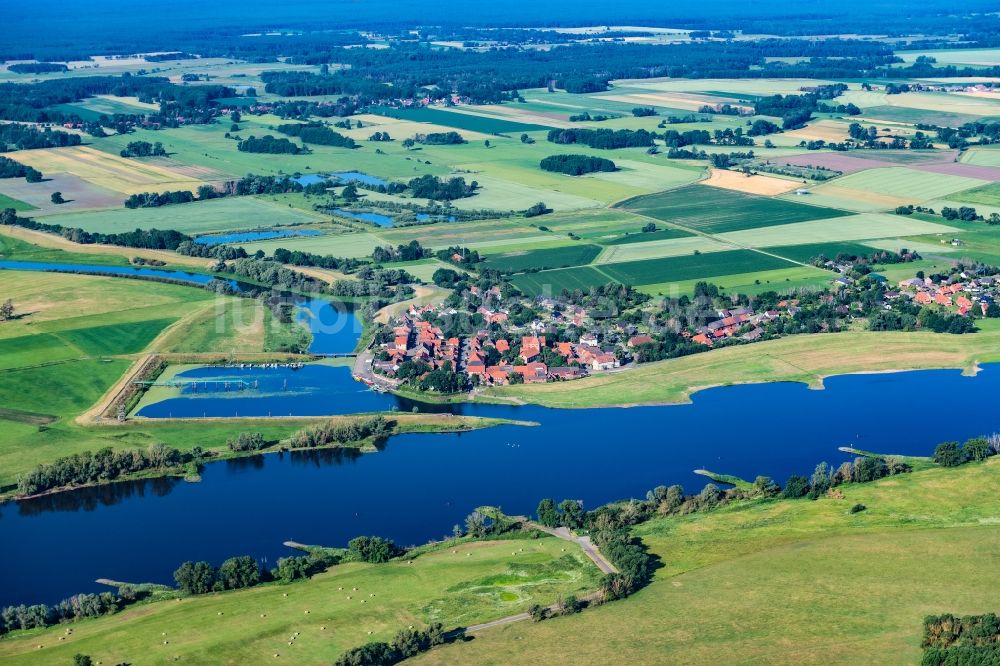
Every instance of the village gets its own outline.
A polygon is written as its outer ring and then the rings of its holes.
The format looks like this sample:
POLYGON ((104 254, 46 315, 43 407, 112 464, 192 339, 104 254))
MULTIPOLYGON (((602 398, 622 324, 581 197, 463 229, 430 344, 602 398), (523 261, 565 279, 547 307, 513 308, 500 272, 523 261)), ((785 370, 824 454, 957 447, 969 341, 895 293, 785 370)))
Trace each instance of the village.
POLYGON ((676 325, 676 317, 655 308, 640 311, 654 317, 614 316, 551 297, 531 299, 509 295, 505 301, 497 284, 486 288, 470 286, 466 296, 475 299, 475 312, 464 311, 456 302, 412 306, 392 320, 375 342, 372 373, 395 382, 423 378, 435 370, 453 376, 452 386, 465 388, 573 380, 597 373, 612 372, 633 364, 665 357, 656 353, 666 345, 685 348, 679 355, 734 344, 745 344, 815 328, 816 332, 840 330, 855 319, 868 316, 875 331, 929 324, 918 316, 924 308, 951 327, 951 332, 963 332, 973 326, 973 318, 999 316, 1000 277, 956 269, 948 275, 918 276, 900 281, 895 289, 879 273, 859 273, 852 262, 828 262, 827 267, 838 274, 828 290, 773 299, 745 299, 726 309, 702 305, 695 316, 685 317, 683 326, 676 325), (463 316, 467 324, 461 333, 456 333, 454 322, 463 316))

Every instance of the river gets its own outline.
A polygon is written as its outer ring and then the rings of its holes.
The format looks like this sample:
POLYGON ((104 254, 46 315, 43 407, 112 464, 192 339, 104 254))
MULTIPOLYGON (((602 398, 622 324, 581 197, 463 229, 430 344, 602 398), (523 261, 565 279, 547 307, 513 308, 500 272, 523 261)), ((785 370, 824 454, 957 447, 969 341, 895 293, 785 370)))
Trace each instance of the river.
MULTIPOLYGON (((407 546, 442 537, 478 505, 498 505, 510 513, 531 513, 542 497, 581 499, 588 508, 620 498, 641 497, 655 485, 679 483, 692 493, 706 483, 692 471, 701 467, 750 479, 762 473, 783 483, 791 473, 809 475, 819 461, 836 464, 850 457, 837 449, 845 445, 887 453, 928 455, 936 444, 1000 430, 1000 418, 988 399, 1000 390, 1000 365, 987 365, 973 378, 952 369, 833 377, 820 392, 792 382, 714 388, 694 394, 692 404, 614 409, 558 410, 540 407, 470 404, 433 406, 373 392, 352 380, 349 368, 309 364, 304 368, 198 368, 187 372, 199 377, 235 376, 258 380, 257 390, 230 393, 192 392, 145 406, 143 416, 311 415, 412 408, 536 421, 539 427, 508 426, 456 434, 411 434, 392 437, 378 454, 333 450, 263 455, 205 465, 200 484, 168 479, 126 482, 0 505, 5 564, 0 570, 0 605, 57 601, 71 594, 104 589, 93 581, 100 577, 135 582, 172 582, 172 572, 184 559, 219 562, 229 556, 247 554, 273 565, 278 557, 294 554, 282 541, 340 546, 359 534, 380 534, 407 546)), ((348 309, 307 303, 315 350, 337 353, 352 349, 361 325, 348 309)))

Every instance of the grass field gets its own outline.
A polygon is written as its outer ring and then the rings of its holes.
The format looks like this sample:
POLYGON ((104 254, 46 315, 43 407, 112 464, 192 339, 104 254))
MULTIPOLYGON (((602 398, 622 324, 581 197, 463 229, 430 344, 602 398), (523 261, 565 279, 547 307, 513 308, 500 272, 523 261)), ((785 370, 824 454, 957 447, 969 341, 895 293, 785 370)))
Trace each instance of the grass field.
POLYGON ((585 291, 592 287, 604 285, 611 281, 610 277, 590 265, 572 268, 517 275, 510 280, 512 284, 529 296, 550 295, 559 295, 564 289, 572 291, 577 289, 585 291))
POLYGON ((1000 326, 994 321, 983 321, 980 332, 967 335, 855 331, 832 334, 799 335, 747 346, 730 347, 675 359, 641 365, 627 372, 598 375, 567 384, 559 383, 490 388, 489 395, 504 396, 551 407, 575 408, 616 405, 685 402, 698 390, 715 386, 776 381, 796 381, 819 387, 826 376, 851 373, 928 368, 971 368, 975 363, 1000 362, 1000 326))
POLYGON ((1000 183, 992 183, 955 194, 954 198, 959 199, 970 204, 978 204, 995 207, 1000 207, 1000 183))
POLYGON ((407 109, 387 108, 378 108, 375 112, 386 116, 407 120, 447 126, 461 130, 468 130, 488 134, 504 134, 530 132, 549 129, 550 127, 536 124, 523 123, 459 111, 449 111, 426 108, 411 108, 407 109))
POLYGON ((830 242, 837 242, 927 234, 954 234, 956 229, 946 224, 935 223, 893 214, 875 213, 863 213, 855 215, 740 231, 718 234, 719 239, 740 245, 754 247, 830 242))
POLYGON ((562 247, 504 254, 488 255, 483 264, 485 268, 503 271, 516 272, 533 269, 559 268, 576 266, 590 263, 602 251, 599 246, 587 244, 576 244, 562 247))
POLYGON ((728 232, 777 225, 782 225, 822 218, 831 218, 847 214, 842 211, 704 186, 690 186, 658 194, 638 198, 625 203, 624 207, 628 210, 671 223, 710 233, 728 232))
POLYGON ((276 663, 275 654, 292 663, 330 663, 343 651, 371 640, 387 640, 406 626, 442 622, 446 627, 465 626, 526 610, 533 603, 549 604, 562 596, 596 589, 600 572, 577 548, 551 537, 478 542, 428 550, 411 561, 396 561, 381 565, 347 564, 335 566, 309 580, 287 585, 273 584, 246 590, 142 605, 113 616, 74 624, 71 639, 60 642, 61 626, 0 642, 0 659, 9 664, 68 664, 75 653, 85 653, 104 663, 170 662, 176 657, 183 663, 276 663))
POLYGON ((417 664, 576 663, 674 663, 697 664, 739 663, 798 664, 861 663, 905 664, 919 663, 923 617, 948 611, 960 615, 993 611, 1000 588, 992 577, 981 576, 982 562, 1000 547, 1000 528, 995 524, 1000 508, 1000 460, 952 469, 935 468, 872 483, 842 486, 845 500, 756 502, 687 517, 653 519, 635 530, 663 565, 649 587, 632 597, 573 616, 539 623, 524 622, 478 634, 475 640, 432 651, 414 660, 417 664), (866 505, 867 511, 853 515, 847 510, 854 502, 866 505))
POLYGON ((725 251, 601 265, 601 270, 615 281, 632 285, 655 284, 699 278, 707 278, 735 273, 742 273, 771 270, 790 267, 786 261, 756 252, 745 250, 725 251))
POLYGON ((0 209, 12 208, 19 212, 37 210, 36 207, 28 203, 13 198, 4 194, 0 194, 0 209))
POLYGON ((251 228, 313 223, 322 219, 318 215, 287 206, 279 206, 262 197, 230 197, 208 201, 171 205, 155 208, 122 209, 113 211, 74 213, 59 216, 59 223, 65 226, 78 227, 91 231, 108 233, 130 231, 137 228, 148 229, 171 229, 190 234, 251 228))
POLYGON ((874 248, 856 243, 842 242, 831 242, 829 243, 818 243, 762 248, 765 251, 796 261, 806 263, 812 259, 822 255, 830 259, 834 259, 839 254, 858 256, 865 256, 871 253, 874 248))

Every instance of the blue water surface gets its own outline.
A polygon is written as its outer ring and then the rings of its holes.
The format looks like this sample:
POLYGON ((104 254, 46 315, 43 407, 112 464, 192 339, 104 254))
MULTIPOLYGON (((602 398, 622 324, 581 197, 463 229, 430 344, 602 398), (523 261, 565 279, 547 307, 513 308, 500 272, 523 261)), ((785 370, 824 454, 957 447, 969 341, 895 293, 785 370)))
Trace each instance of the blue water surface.
POLYGON ((322 231, 311 229, 283 229, 281 230, 269 230, 200 236, 195 239, 196 243, 206 245, 245 243, 257 241, 289 237, 319 236, 322 231))
MULTIPOLYGON (((277 368, 251 374, 261 381, 260 395, 189 395, 151 407, 175 414, 284 413, 305 414, 397 409, 451 409, 457 413, 537 421, 537 427, 507 426, 458 434, 414 434, 392 437, 380 453, 321 451, 272 454, 205 465, 201 484, 162 479, 122 483, 4 505, 0 510, 6 557, 0 572, 0 604, 50 602, 79 591, 99 590, 94 578, 170 583, 172 572, 181 561, 204 559, 217 563, 231 555, 248 554, 270 563, 293 552, 280 544, 290 539, 305 543, 341 545, 358 534, 379 534, 409 545, 444 536, 476 506, 493 503, 510 513, 532 513, 541 497, 581 499, 588 508, 620 498, 641 497, 655 485, 679 483, 692 493, 707 482, 692 471, 701 467, 750 479, 762 473, 783 483, 791 473, 808 475, 820 460, 836 464, 851 457, 837 449, 845 445, 888 453, 929 455, 937 443, 993 432, 1000 428, 1000 414, 990 408, 963 409, 961 418, 942 418, 919 407, 963 396, 990 396, 1000 391, 1000 366, 988 365, 974 378, 949 370, 833 377, 818 391, 793 383, 732 386, 698 392, 691 404, 617 409, 559 410, 534 406, 464 405, 430 407, 367 391, 350 379, 347 369, 313 365, 298 371, 277 368)), ((233 369, 201 369, 195 374, 206 377, 233 369)))
MULTIPOLYGON (((75 273, 97 275, 103 275, 132 278, 158 279, 202 285, 207 284, 217 277, 212 275, 192 273, 172 270, 138 267, 105 266, 89 264, 76 264, 41 262, 9 261, 0 260, 0 269, 34 271, 75 273)), ((236 287, 237 282, 230 280, 231 286, 236 287)))
POLYGON ((354 212, 338 208, 334 210, 339 215, 358 220, 372 223, 382 227, 389 227, 393 226, 393 219, 389 216, 377 213, 369 212, 354 212))

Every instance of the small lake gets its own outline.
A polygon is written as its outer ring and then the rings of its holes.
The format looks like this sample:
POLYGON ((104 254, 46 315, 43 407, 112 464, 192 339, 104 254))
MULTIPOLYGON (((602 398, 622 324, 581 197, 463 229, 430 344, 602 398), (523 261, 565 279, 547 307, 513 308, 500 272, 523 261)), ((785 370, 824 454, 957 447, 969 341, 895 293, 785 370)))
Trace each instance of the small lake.
POLYGON ((337 208, 334 212, 339 215, 350 218, 371 223, 381 227, 389 227, 393 226, 393 218, 389 216, 377 213, 369 212, 356 212, 348 211, 343 209, 337 208))
POLYGON ((328 180, 335 180, 343 182, 356 182, 372 186, 386 185, 388 181, 357 171, 347 171, 325 174, 307 174, 294 177, 292 180, 304 186, 308 186, 328 180))
POLYGON ((439 221, 455 222, 457 218, 454 216, 437 215, 433 215, 425 213, 416 213, 414 218, 418 221, 438 220, 439 221))
POLYGON ((315 354, 341 354, 353 352, 364 329, 363 324, 356 314, 352 304, 316 299, 300 304, 300 319, 307 323, 313 335, 313 339, 308 351, 315 354))
POLYGON ((297 230, 289 229, 285 230, 269 230, 200 236, 194 239, 197 244, 210 245, 244 243, 290 237, 308 237, 321 235, 322 231, 309 229, 297 230))
MULTIPOLYGON (((102 275, 132 278, 158 279, 200 285, 208 284, 217 277, 212 275, 143 267, 105 266, 89 264, 77 264, 38 262, 10 261, 0 261, 0 269, 32 271, 73 273, 96 275, 102 275)), ((237 281, 229 280, 230 286, 238 287, 237 281)))
MULTIPOLYGON (((103 589, 92 581, 99 577, 130 581, 171 582, 172 572, 182 561, 204 559, 217 563, 230 556, 248 553, 272 566, 277 558, 294 553, 280 544, 289 539, 312 544, 343 545, 356 534, 379 534, 410 545, 447 535, 474 507, 492 503, 511 513, 531 513, 542 497, 581 499, 588 508, 620 498, 641 497, 655 485, 679 483, 693 493, 708 481, 691 471, 701 467, 750 479, 764 473, 783 483, 791 473, 809 475, 820 460, 835 464, 850 458, 836 448, 847 445, 888 453, 928 455, 939 441, 963 439, 1000 430, 1000 416, 987 402, 1000 390, 1000 365, 988 365, 974 378, 949 370, 829 377, 822 392, 791 383, 734 386, 698 392, 691 404, 620 409, 556 410, 533 406, 471 405, 419 407, 535 421, 540 427, 509 426, 457 434, 411 434, 391 438, 379 453, 324 451, 272 454, 205 465, 201 484, 164 479, 121 483, 0 506, 6 565, 0 569, 0 604, 54 602, 70 594, 103 589), (957 418, 928 413, 922 405, 956 397, 973 404, 957 418)), ((347 368, 311 366, 298 371, 262 371, 256 374, 267 394, 256 397, 183 396, 170 410, 208 413, 241 404, 240 414, 267 409, 313 414, 320 404, 339 413, 393 407, 408 411, 415 404, 349 387, 347 368), (295 397, 281 396, 285 378, 295 397)))

